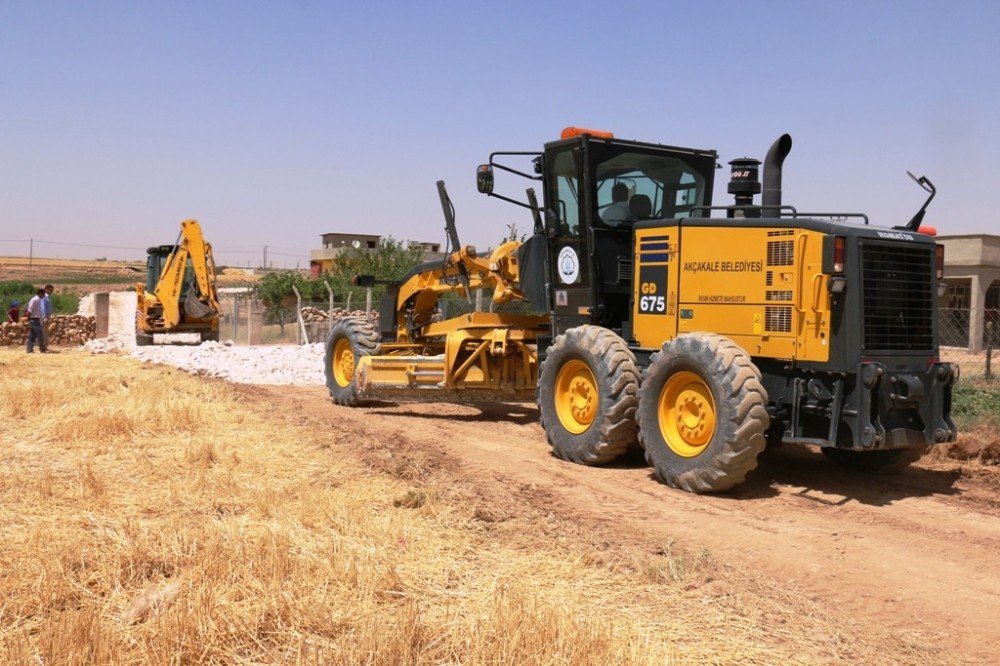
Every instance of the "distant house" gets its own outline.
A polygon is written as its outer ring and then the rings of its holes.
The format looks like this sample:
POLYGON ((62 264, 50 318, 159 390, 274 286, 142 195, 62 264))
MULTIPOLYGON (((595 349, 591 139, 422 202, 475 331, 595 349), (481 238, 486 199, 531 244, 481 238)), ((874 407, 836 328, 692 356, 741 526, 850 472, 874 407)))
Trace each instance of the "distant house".
MULTIPOLYGON (((375 234, 358 234, 334 232, 321 234, 322 248, 310 250, 310 272, 313 277, 317 277, 323 273, 330 271, 333 266, 336 256, 350 248, 364 249, 374 251, 378 246, 382 236, 375 234)), ((426 242, 406 241, 410 244, 416 243, 424 248, 424 260, 428 261, 445 258, 440 243, 426 242)))
POLYGON ((974 352, 982 350, 991 335, 995 347, 1000 339, 1000 236, 984 234, 939 236, 937 240, 945 247, 944 281, 946 290, 941 302, 941 345, 962 347, 974 352))

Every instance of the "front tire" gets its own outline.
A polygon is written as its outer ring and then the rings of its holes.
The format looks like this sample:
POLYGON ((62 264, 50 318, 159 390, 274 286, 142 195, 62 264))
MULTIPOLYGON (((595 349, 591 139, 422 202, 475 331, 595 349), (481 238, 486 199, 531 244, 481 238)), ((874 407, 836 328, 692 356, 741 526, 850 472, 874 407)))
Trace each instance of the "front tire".
POLYGON ((569 461, 590 465, 609 463, 625 453, 636 440, 635 415, 639 376, 634 356, 623 339, 610 330, 599 326, 585 325, 568 330, 556 338, 541 365, 537 395, 541 424, 556 456, 569 461))
POLYGON ((344 318, 337 321, 332 328, 326 340, 324 361, 326 381, 331 397, 336 404, 354 407, 360 403, 355 371, 360 357, 368 355, 377 355, 380 349, 379 334, 370 321, 352 318, 344 318))
POLYGON ((758 370, 744 350, 727 338, 716 334, 693 333, 683 335, 665 343, 659 352, 653 354, 642 378, 637 415, 640 442, 656 477, 668 485, 695 493, 723 492, 744 481, 747 474, 757 467, 757 457, 765 448, 765 433, 768 429, 767 396, 758 370))

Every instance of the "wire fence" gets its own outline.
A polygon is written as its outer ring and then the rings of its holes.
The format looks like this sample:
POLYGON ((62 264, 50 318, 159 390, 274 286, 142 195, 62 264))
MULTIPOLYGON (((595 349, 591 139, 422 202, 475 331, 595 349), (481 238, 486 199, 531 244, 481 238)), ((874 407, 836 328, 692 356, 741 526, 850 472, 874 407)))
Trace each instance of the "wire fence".
MULTIPOLYGON (((221 308, 220 319, 220 340, 242 345, 305 344, 325 341, 327 334, 335 321, 345 316, 365 316, 366 311, 364 299, 358 309, 357 302, 341 301, 313 302, 296 299, 281 307, 269 309, 253 292, 242 293, 221 293, 219 299, 221 308)), ((369 311, 374 313, 374 307, 369 311)))
POLYGON ((964 377, 992 380, 997 374, 997 351, 1000 347, 1000 309, 988 308, 978 312, 968 308, 939 308, 939 346, 942 360, 958 364, 964 377))
MULTIPOLYGON (((300 297, 290 298, 279 307, 267 307, 253 291, 240 289, 220 294, 220 339, 238 345, 306 344, 323 343, 332 327, 342 317, 366 317, 378 321, 378 303, 369 294, 356 298, 352 295, 345 299, 304 300, 300 297)), ((470 299, 456 294, 446 294, 439 300, 435 319, 444 320, 476 311, 514 314, 534 314, 532 307, 524 301, 512 301, 494 305, 491 291, 474 290, 470 299)))

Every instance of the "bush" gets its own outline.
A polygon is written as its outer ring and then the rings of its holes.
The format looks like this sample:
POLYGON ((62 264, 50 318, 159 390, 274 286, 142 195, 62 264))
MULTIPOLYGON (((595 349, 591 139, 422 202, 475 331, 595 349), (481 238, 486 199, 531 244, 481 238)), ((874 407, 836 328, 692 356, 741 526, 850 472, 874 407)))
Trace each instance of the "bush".
MULTIPOLYGON (((20 301, 22 316, 27 303, 34 295, 36 290, 42 286, 23 281, 0 281, 0 302, 3 306, 4 316, 12 300, 20 301)), ((62 294, 54 293, 51 298, 55 314, 76 314, 79 304, 79 297, 71 294, 62 294)), ((6 320, 5 315, 2 320, 6 320)))
POLYGON ((953 418, 960 429, 967 429, 984 424, 1000 426, 1000 382, 992 381, 963 379, 955 386, 953 394, 952 413, 953 418))

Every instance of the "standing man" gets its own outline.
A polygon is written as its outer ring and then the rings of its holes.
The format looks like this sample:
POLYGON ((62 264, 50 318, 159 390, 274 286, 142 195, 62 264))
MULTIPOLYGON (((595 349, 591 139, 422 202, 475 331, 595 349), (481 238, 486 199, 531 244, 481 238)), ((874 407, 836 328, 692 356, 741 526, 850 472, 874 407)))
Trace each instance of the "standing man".
POLYGON ((38 289, 35 295, 30 300, 27 306, 26 310, 29 326, 29 330, 26 349, 27 353, 33 353, 35 341, 38 340, 40 345, 44 345, 43 331, 42 327, 43 309, 43 299, 45 295, 45 289, 38 289))
POLYGON ((50 297, 54 290, 54 286, 48 283, 44 288, 45 293, 42 302, 43 317, 42 318, 42 337, 40 346, 42 353, 49 353, 47 335, 47 327, 53 312, 53 306, 50 297))

